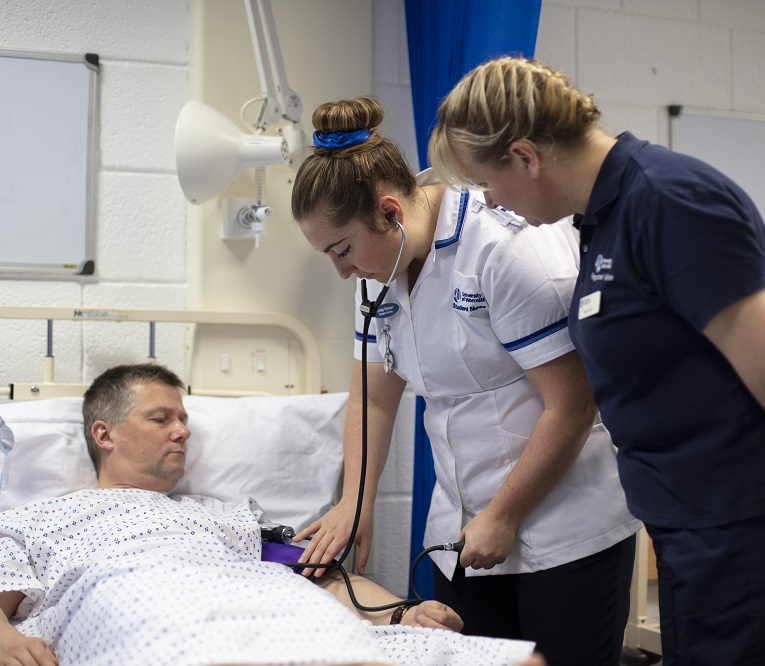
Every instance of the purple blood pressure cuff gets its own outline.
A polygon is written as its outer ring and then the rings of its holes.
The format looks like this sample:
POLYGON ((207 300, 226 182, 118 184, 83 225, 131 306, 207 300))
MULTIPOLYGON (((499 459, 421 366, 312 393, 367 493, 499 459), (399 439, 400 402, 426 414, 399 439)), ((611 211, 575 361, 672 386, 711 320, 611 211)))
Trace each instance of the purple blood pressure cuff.
MULTIPOLYGON (((281 563, 281 564, 297 562, 303 552, 303 548, 295 545, 268 541, 262 543, 262 561, 281 563)), ((304 568, 294 568, 295 573, 301 573, 304 568)))

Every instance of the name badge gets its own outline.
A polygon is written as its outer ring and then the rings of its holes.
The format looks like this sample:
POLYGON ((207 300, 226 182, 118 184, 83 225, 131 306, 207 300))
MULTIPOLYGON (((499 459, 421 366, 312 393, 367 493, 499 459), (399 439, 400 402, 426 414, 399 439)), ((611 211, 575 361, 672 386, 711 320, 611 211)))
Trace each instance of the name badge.
POLYGON ((399 309, 399 305, 395 303, 382 303, 378 308, 375 315, 376 318, 386 318, 391 316, 397 313, 399 309))
POLYGON ((601 304, 601 294, 603 293, 599 290, 581 298, 579 304, 578 318, 581 320, 592 316, 599 313, 601 304))

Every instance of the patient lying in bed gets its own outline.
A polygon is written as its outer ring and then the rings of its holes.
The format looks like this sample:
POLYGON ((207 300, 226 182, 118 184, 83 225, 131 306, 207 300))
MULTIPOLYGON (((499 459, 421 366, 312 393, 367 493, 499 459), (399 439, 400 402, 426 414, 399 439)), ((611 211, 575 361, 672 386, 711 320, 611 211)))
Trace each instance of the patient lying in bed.
MULTIPOLYGON (((446 629, 459 629, 462 623, 451 609, 429 600, 403 614, 402 625, 390 626, 391 609, 367 615, 365 624, 351 608, 343 585, 336 578, 322 583, 323 589, 279 564, 263 562, 259 525, 262 511, 253 499, 230 505, 207 497, 167 497, 183 474, 185 465, 186 417, 175 376, 159 366, 132 366, 108 371, 95 381, 83 405, 89 450, 98 470, 99 488, 82 490, 63 497, 40 500, 0 515, 0 665, 12 654, 25 664, 172 664, 176 666, 199 664, 474 664, 479 654, 481 664, 512 664, 530 653, 530 644, 465 636, 446 629)), ((368 606, 396 602, 398 598, 363 579, 355 579, 357 597, 368 606)))

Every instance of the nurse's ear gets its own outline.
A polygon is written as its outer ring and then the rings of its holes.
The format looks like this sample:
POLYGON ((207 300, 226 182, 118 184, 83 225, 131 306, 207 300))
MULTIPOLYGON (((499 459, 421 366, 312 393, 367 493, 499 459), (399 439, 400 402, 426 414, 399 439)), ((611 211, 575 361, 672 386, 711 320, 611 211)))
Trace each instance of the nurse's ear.
POLYGON ((395 196, 385 195, 379 198, 378 208, 385 222, 384 223, 385 227, 395 226, 396 222, 403 223, 403 210, 401 204, 395 196))
POLYGON ((511 158, 511 164, 527 173, 530 178, 538 178, 542 167, 542 160, 536 146, 525 140, 519 140, 511 143, 508 149, 508 153, 511 158))

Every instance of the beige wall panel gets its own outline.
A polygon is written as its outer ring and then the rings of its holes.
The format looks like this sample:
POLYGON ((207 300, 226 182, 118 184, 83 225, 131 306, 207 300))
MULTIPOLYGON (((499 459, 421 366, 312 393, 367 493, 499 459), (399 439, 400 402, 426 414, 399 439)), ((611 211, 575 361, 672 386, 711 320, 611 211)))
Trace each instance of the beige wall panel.
MULTIPOLYGON (((336 276, 330 262, 307 244, 290 214, 291 189, 295 168, 281 165, 266 170, 264 203, 274 208, 258 248, 250 239, 224 240, 220 238, 222 206, 219 199, 189 209, 189 307, 210 310, 281 312, 300 319, 316 335, 322 354, 323 386, 329 390, 347 390, 350 374, 353 327, 352 297, 354 281, 341 282, 336 276)), ((281 0, 271 3, 289 85, 300 95, 304 108, 302 120, 307 146, 310 142, 312 109, 324 101, 372 92, 372 13, 370 0, 281 0)), ((261 91, 244 5, 241 0, 192 1, 191 6, 190 96, 216 108, 238 123, 241 107, 261 91)), ((252 197, 255 190, 254 169, 239 179, 223 196, 252 197)), ((250 121, 259 107, 254 103, 245 115, 250 121)))

